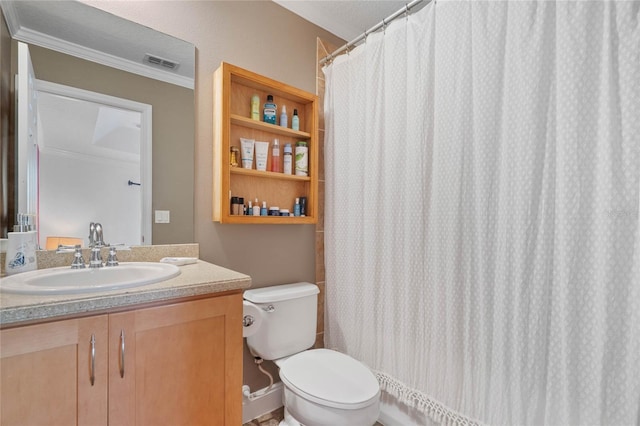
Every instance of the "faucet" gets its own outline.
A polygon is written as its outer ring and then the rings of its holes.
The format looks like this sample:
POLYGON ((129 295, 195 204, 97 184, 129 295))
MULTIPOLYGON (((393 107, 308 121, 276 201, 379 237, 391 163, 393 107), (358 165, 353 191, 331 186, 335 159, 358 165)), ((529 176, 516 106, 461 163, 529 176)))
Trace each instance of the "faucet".
POLYGON ((94 247, 101 247, 106 245, 104 242, 102 225, 99 223, 90 222, 89 241, 89 247, 93 248, 94 247))
POLYGON ((103 232, 102 225, 98 223, 91 222, 89 228, 90 228, 89 235, 89 246, 91 249, 91 255, 89 264, 89 268, 101 268, 103 265, 101 253, 101 247, 106 246, 103 239, 103 232))
POLYGON ((101 249, 99 246, 95 246, 91 248, 89 267, 90 268, 99 268, 103 267, 102 259, 101 254, 101 249))

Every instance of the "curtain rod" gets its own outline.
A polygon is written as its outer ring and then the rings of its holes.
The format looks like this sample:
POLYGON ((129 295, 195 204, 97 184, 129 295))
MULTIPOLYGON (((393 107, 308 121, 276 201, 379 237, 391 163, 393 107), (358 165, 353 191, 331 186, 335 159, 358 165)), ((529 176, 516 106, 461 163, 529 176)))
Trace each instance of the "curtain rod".
POLYGON ((366 38, 368 34, 372 33, 384 27, 401 15, 406 14, 415 6, 426 1, 425 5, 429 3, 433 0, 413 0, 402 8, 369 29, 353 40, 345 44, 336 50, 320 60, 320 65, 324 65, 326 62, 330 61, 345 50, 355 45, 362 40, 366 38))

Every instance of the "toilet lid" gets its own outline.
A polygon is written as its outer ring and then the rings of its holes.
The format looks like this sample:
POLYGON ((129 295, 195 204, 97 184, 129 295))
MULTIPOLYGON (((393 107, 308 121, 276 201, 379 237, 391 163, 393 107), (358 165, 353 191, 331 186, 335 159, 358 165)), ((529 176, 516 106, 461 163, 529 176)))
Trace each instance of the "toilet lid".
POLYGON ((378 398, 379 392, 379 383, 371 371, 364 365, 358 361, 342 353, 326 349, 317 349, 302 352, 292 356, 280 365, 280 378, 292 391, 316 403, 335 408, 352 409, 362 408, 370 404, 372 399, 378 398))

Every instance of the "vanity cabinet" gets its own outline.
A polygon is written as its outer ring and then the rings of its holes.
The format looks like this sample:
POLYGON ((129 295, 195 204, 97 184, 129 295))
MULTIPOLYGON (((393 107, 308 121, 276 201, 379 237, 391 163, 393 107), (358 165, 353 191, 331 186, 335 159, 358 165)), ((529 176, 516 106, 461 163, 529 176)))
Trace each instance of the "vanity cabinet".
POLYGON ((223 223, 293 224, 316 223, 318 216, 318 157, 319 153, 318 130, 318 97, 313 94, 230 64, 223 62, 214 74, 214 115, 213 220, 223 223), (276 206, 294 213, 295 198, 306 197, 306 215, 302 217, 231 215, 231 196, 243 197, 245 205, 257 198, 261 207, 263 201, 267 201, 267 207, 276 206), (252 170, 243 168, 240 153, 237 159, 237 166, 231 166, 231 148, 237 149, 241 153, 240 137, 269 143, 267 171, 256 171, 255 152, 252 170), (282 106, 286 106, 289 126, 283 127, 262 121, 263 106, 268 95, 272 95, 277 106, 277 120, 278 124, 282 106), (295 146, 298 141, 306 142, 308 147, 308 176, 295 176, 295 146), (282 173, 285 144, 291 144, 293 155, 292 175, 282 173), (278 139, 280 147, 280 171, 271 171, 273 139, 278 139), (259 98, 259 120, 251 120, 251 99, 256 94, 259 98), (298 113, 300 125, 299 130, 291 130, 292 115, 295 108, 298 113))
POLYGON ((19 424, 162 425, 214 425, 241 424, 242 348, 242 294, 236 293, 226 295, 116 313, 1 330, 2 348, 0 364, 1 375, 1 425, 19 424), (96 353, 92 355, 92 335, 96 353))
POLYGON ((109 423, 116 425, 228 425, 241 424, 242 353, 242 294, 217 297, 176 304, 109 315, 109 423), (122 357, 122 336, 125 344, 124 361, 122 357))
POLYGON ((107 425, 107 340, 108 318, 106 314, 94 317, 47 323, 0 331, 0 422, 3 426, 16 425, 107 425), (95 350, 92 357, 92 339, 95 350), (93 385, 91 379, 93 371, 93 385))

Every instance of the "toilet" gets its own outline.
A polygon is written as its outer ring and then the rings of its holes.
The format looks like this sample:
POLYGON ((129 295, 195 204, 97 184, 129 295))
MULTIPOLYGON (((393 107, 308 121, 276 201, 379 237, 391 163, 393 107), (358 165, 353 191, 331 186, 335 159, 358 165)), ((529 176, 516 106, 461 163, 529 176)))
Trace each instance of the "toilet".
POLYGON ((285 418, 280 426, 337 426, 344 425, 369 426, 376 423, 379 413, 380 388, 377 379, 365 365, 343 353, 327 349, 309 349, 315 344, 316 332, 318 286, 308 283, 295 283, 248 290, 244 292, 245 317, 243 322, 248 346, 252 353, 266 360, 273 360, 280 369, 280 377, 284 386, 283 402, 285 409, 285 418))

